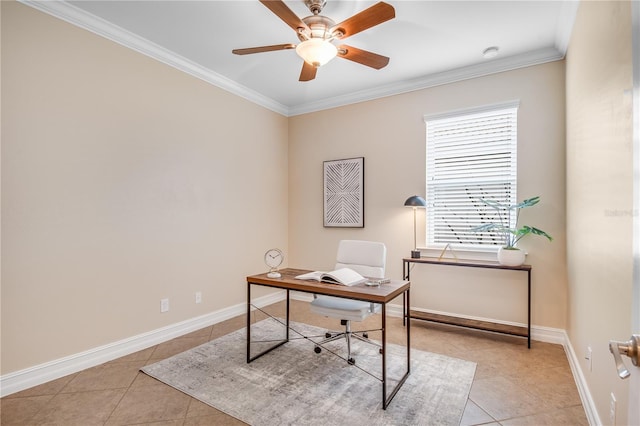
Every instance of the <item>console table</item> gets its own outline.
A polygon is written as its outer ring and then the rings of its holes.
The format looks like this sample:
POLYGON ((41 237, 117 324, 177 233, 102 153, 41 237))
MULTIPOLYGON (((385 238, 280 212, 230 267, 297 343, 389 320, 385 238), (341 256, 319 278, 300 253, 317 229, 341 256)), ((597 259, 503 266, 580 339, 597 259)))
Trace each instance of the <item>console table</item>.
POLYGON ((498 262, 486 261, 441 259, 434 257, 423 257, 419 258, 403 258, 403 279, 410 280, 410 274, 411 264, 424 264, 445 265, 449 266, 522 271, 527 273, 527 327, 512 326, 508 325, 485 321, 473 320, 444 315, 421 312, 412 310, 407 305, 406 300, 403 300, 403 313, 406 318, 418 319, 495 332, 523 337, 527 337, 527 344, 529 349, 531 345, 531 275, 532 269, 531 265, 508 266, 499 264, 498 262))

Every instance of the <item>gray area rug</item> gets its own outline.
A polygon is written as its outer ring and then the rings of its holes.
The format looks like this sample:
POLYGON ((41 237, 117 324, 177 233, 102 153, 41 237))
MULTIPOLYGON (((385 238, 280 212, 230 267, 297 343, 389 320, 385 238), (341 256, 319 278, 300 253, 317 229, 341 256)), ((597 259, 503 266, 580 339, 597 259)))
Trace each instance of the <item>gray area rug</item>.
MULTIPOLYGON (((242 329, 144 368, 143 372, 215 408, 252 425, 459 425, 475 373, 476 363, 416 350, 411 351, 411 374, 386 410, 382 410, 382 384, 377 378, 381 377, 381 356, 373 345, 361 342, 353 342, 352 353, 356 360, 355 367, 330 352, 345 356, 346 346, 343 339, 333 342, 319 354, 314 353, 314 344, 308 339, 293 340, 250 363, 246 364, 246 329, 242 329)), ((406 348, 388 344, 388 379, 400 378, 406 364, 406 348)), ((283 326, 274 320, 264 320, 252 326, 252 340, 281 338, 284 334, 283 326)), ((325 330, 292 321, 291 327, 305 336, 320 336, 315 341, 320 340, 325 330)), ((300 337, 296 332, 291 332, 290 339, 300 337)))

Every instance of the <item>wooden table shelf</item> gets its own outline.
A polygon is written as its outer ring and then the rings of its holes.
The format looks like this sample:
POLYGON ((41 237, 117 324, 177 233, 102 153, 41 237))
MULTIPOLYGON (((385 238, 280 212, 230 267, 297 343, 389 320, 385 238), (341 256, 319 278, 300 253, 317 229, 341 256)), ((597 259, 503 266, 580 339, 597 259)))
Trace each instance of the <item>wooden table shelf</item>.
POLYGON ((410 280, 410 274, 411 264, 428 264, 491 269, 513 270, 527 272, 527 326, 523 327, 504 324, 493 322, 469 319, 446 315, 437 314, 413 310, 404 302, 404 314, 406 318, 422 320, 458 326, 518 336, 527 338, 527 347, 531 348, 531 277, 532 269, 531 265, 508 266, 499 264, 498 262, 486 261, 454 260, 426 257, 419 258, 403 258, 403 279, 410 280))

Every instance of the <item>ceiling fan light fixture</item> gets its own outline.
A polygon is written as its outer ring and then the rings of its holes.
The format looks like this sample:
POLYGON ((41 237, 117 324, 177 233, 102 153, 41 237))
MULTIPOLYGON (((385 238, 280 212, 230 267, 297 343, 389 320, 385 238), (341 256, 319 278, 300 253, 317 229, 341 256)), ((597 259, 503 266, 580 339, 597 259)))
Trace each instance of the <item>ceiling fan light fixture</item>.
POLYGON ((299 43, 296 47, 296 53, 307 63, 316 67, 322 66, 327 63, 338 54, 337 47, 330 42, 329 41, 317 38, 312 38, 299 43))

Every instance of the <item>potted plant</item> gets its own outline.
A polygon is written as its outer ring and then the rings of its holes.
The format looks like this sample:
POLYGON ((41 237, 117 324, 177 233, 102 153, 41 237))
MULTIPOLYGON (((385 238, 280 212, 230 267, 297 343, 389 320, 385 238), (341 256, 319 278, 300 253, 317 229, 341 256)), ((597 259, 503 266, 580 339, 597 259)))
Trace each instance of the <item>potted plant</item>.
POLYGON ((530 234, 542 236, 552 242, 552 237, 544 231, 537 228, 526 225, 519 227, 518 222, 521 209, 536 205, 540 200, 539 195, 525 200, 515 205, 510 205, 501 203, 494 200, 480 199, 486 205, 496 210, 498 221, 483 224, 474 228, 473 231, 478 232, 496 232, 504 242, 498 251, 498 261, 502 264, 510 266, 517 266, 524 263, 525 253, 515 246, 521 239, 530 234), (509 219, 514 211, 516 215, 515 227, 510 227, 509 219))

